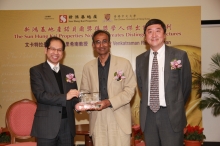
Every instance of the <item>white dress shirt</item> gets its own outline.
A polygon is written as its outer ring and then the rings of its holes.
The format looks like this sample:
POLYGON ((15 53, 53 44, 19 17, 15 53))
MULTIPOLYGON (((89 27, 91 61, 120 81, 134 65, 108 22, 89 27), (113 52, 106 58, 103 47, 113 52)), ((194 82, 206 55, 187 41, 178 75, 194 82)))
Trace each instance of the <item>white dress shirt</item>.
MULTIPOLYGON (((164 78, 164 72, 165 56, 165 45, 164 45, 156 52, 158 52, 157 57, 158 62, 159 76, 159 96, 160 106, 164 106, 164 107, 166 106, 165 95, 164 78)), ((149 64, 149 73, 148 90, 148 105, 150 105, 150 90, 151 76, 151 72, 153 59, 154 55, 153 52, 155 52, 151 49, 150 48, 149 64)))

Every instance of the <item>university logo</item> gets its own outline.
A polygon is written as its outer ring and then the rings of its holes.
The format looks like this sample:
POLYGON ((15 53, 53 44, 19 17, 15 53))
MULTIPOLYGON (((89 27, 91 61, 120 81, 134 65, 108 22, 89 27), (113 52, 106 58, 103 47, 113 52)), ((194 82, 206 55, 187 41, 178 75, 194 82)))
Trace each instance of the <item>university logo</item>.
POLYGON ((62 23, 67 23, 67 15, 59 15, 59 22, 62 23))
POLYGON ((110 20, 111 16, 110 14, 104 14, 104 20, 102 21, 107 22, 111 22, 111 18, 110 20))

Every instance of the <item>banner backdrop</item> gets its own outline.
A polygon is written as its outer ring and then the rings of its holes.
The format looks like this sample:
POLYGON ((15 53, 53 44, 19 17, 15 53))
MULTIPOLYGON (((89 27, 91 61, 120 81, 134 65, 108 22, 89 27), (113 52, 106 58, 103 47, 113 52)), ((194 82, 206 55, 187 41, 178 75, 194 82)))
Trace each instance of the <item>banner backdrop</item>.
MULTIPOLYGON (((196 6, 192 7, 177 7, 155 8, 141 8, 109 9, 89 9, 67 10, 10 10, 0 11, 0 42, 1 46, 0 61, 0 111, 1 118, 0 123, 0 127, 5 127, 5 113, 10 104, 21 99, 26 98, 35 100, 31 92, 30 85, 29 68, 40 63, 45 61, 44 46, 45 40, 51 36, 56 36, 61 38, 65 41, 67 45, 64 58, 62 63, 75 69, 78 86, 80 87, 82 69, 85 63, 97 57, 92 48, 92 35, 95 30, 102 29, 109 31, 111 34, 111 53, 128 59, 131 63, 135 72, 135 57, 150 48, 145 44, 143 28, 147 21, 152 18, 158 18, 165 22, 167 29, 167 34, 166 45, 173 46, 185 50, 188 54, 190 59, 192 70, 201 73, 201 8, 196 6)), ((201 119, 201 112, 197 106, 200 97, 196 97, 196 91, 193 90, 188 104, 186 107, 186 111, 188 122, 195 125, 202 124, 201 119)), ((131 103, 132 109, 132 117, 133 123, 139 123, 139 107, 140 95, 137 89, 136 93, 131 103)), ((76 123, 88 123, 88 116, 86 112, 80 115, 76 114, 76 123)))

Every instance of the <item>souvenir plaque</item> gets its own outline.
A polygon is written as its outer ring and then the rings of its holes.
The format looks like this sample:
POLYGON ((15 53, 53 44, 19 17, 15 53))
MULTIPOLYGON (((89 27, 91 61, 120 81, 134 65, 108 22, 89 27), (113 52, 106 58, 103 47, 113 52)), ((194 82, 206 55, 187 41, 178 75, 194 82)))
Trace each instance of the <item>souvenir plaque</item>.
POLYGON ((83 103, 81 106, 81 108, 83 108, 87 110, 92 109, 98 108, 99 106, 100 105, 96 105, 94 104, 100 101, 100 93, 98 92, 90 92, 83 90, 80 91, 79 99, 81 103, 83 103))

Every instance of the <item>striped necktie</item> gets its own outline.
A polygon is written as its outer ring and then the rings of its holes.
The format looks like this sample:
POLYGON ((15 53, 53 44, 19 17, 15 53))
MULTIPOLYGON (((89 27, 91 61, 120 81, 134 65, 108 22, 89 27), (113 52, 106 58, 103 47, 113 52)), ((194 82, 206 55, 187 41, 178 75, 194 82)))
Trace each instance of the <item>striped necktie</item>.
POLYGON ((158 69, 158 65, 157 56, 158 52, 153 52, 154 55, 153 60, 151 72, 151 76, 150 91, 150 109, 155 113, 159 110, 160 106, 159 99, 159 80, 158 69))

